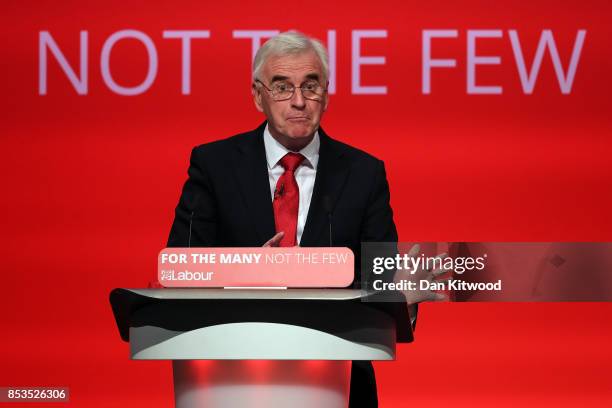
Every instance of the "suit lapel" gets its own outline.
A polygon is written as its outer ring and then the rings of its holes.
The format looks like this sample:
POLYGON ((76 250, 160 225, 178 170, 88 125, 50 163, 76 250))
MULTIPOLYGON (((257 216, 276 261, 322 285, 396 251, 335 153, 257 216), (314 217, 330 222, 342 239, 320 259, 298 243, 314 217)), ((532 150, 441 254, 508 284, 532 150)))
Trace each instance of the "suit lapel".
POLYGON ((301 239, 300 246, 325 246, 329 245, 329 240, 327 234, 324 239, 320 239, 321 235, 323 229, 329 226, 328 210, 331 209, 332 214, 336 203, 341 193, 350 170, 346 159, 341 151, 337 147, 334 141, 327 136, 321 128, 319 128, 320 142, 319 159, 313 193, 305 226, 301 239), (329 204, 324 204, 327 199, 329 204))
POLYGON ((273 209, 271 200, 269 180, 263 135, 266 123, 264 122, 244 141, 236 145, 237 149, 237 154, 234 168, 235 168, 236 175, 248 213, 249 217, 254 223, 262 244, 269 239, 275 234, 275 229, 273 209))

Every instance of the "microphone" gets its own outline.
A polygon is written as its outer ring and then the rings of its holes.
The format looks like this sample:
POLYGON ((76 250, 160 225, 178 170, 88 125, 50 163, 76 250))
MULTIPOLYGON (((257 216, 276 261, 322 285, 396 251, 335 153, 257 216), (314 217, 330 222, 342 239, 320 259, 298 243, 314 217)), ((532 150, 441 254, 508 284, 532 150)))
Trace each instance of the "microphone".
POLYGON ((194 211, 192 211, 190 215, 189 226, 188 244, 188 248, 191 248, 192 227, 193 218, 194 214, 194 211))
POLYGON ((188 245, 188 248, 191 248, 192 228, 194 215, 195 215, 195 210, 197 206, 199 203, 201 196, 198 194, 196 194, 194 199, 193 202, 192 210, 190 214, 189 223, 188 245))
POLYGON ((326 196, 323 197, 323 204, 326 214, 327 212, 329 227, 329 246, 331 247, 333 246, 332 235, 332 202, 330 197, 326 195, 326 196))

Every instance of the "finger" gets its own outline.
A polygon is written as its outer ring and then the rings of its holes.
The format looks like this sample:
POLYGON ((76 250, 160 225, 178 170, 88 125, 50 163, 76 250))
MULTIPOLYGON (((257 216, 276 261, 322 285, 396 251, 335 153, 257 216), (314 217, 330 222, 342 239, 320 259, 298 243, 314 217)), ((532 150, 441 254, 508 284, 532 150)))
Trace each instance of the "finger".
POLYGON ((442 293, 438 293, 434 292, 434 295, 432 299, 430 300, 438 302, 443 301, 448 301, 449 299, 450 298, 446 295, 442 293))
POLYGON ((280 243, 285 234, 283 231, 281 231, 274 235, 270 240, 270 246, 275 247, 279 246, 280 243))
POLYGON ((416 244, 412 246, 407 255, 410 257, 415 257, 420 251, 420 245, 418 244, 416 244))
POLYGON ((273 237, 264 244, 263 247, 274 247, 278 246, 284 235, 284 232, 282 231, 273 236, 273 237))
POLYGON ((410 293, 405 295, 409 304, 414 304, 429 301, 436 302, 448 300, 448 298, 446 295, 432 291, 421 291, 418 293, 410 293))
POLYGON ((435 280, 436 284, 443 284, 446 289, 447 287, 448 289, 449 285, 453 279, 451 278, 444 278, 446 279, 439 280, 435 280))
POLYGON ((448 298, 445 294, 432 291, 428 290, 422 292, 421 297, 422 297, 424 301, 440 301, 448 299, 448 298))
MULTIPOLYGON (((446 253, 442 253, 433 258, 433 262, 432 265, 436 265, 436 260, 440 260, 441 261, 447 257, 447 255, 446 253)), ((427 271, 429 271, 433 268, 428 268, 427 271)), ((444 263, 440 262, 440 266, 441 265, 444 263)), ((429 262, 426 263, 429 264, 429 262)))
POLYGON ((451 268, 441 267, 443 268, 439 268, 432 271, 431 274, 432 274, 434 278, 438 277, 441 275, 443 275, 452 270, 451 268))

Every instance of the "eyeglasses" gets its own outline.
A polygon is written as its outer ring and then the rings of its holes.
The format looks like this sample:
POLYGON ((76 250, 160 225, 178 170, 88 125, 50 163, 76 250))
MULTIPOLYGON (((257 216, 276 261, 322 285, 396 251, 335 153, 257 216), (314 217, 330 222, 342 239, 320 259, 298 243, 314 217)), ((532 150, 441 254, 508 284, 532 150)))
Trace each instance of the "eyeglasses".
MULTIPOLYGON (((270 94, 273 100, 280 101, 291 99, 295 93, 296 87, 292 84, 285 81, 277 81, 272 84, 272 88, 268 88, 263 82, 256 78, 255 81, 262 85, 270 94)), ((302 84, 299 88, 302 92, 302 96, 306 99, 317 101, 321 101, 327 89, 323 88, 317 80, 308 80, 302 84)))

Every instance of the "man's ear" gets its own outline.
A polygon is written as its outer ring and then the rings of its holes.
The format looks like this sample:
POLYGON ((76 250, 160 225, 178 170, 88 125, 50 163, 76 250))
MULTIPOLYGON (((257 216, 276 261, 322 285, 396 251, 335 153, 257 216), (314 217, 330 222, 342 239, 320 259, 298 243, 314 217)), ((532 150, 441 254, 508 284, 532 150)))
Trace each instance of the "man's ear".
POLYGON ((260 90, 259 90, 256 82, 252 82, 252 92, 254 103, 258 111, 263 112, 262 99, 261 101, 262 96, 260 90))
POLYGON ((327 80, 325 90, 326 88, 325 95, 323 105, 323 111, 326 111, 328 107, 329 99, 329 94, 327 90, 329 87, 329 80, 327 80))

